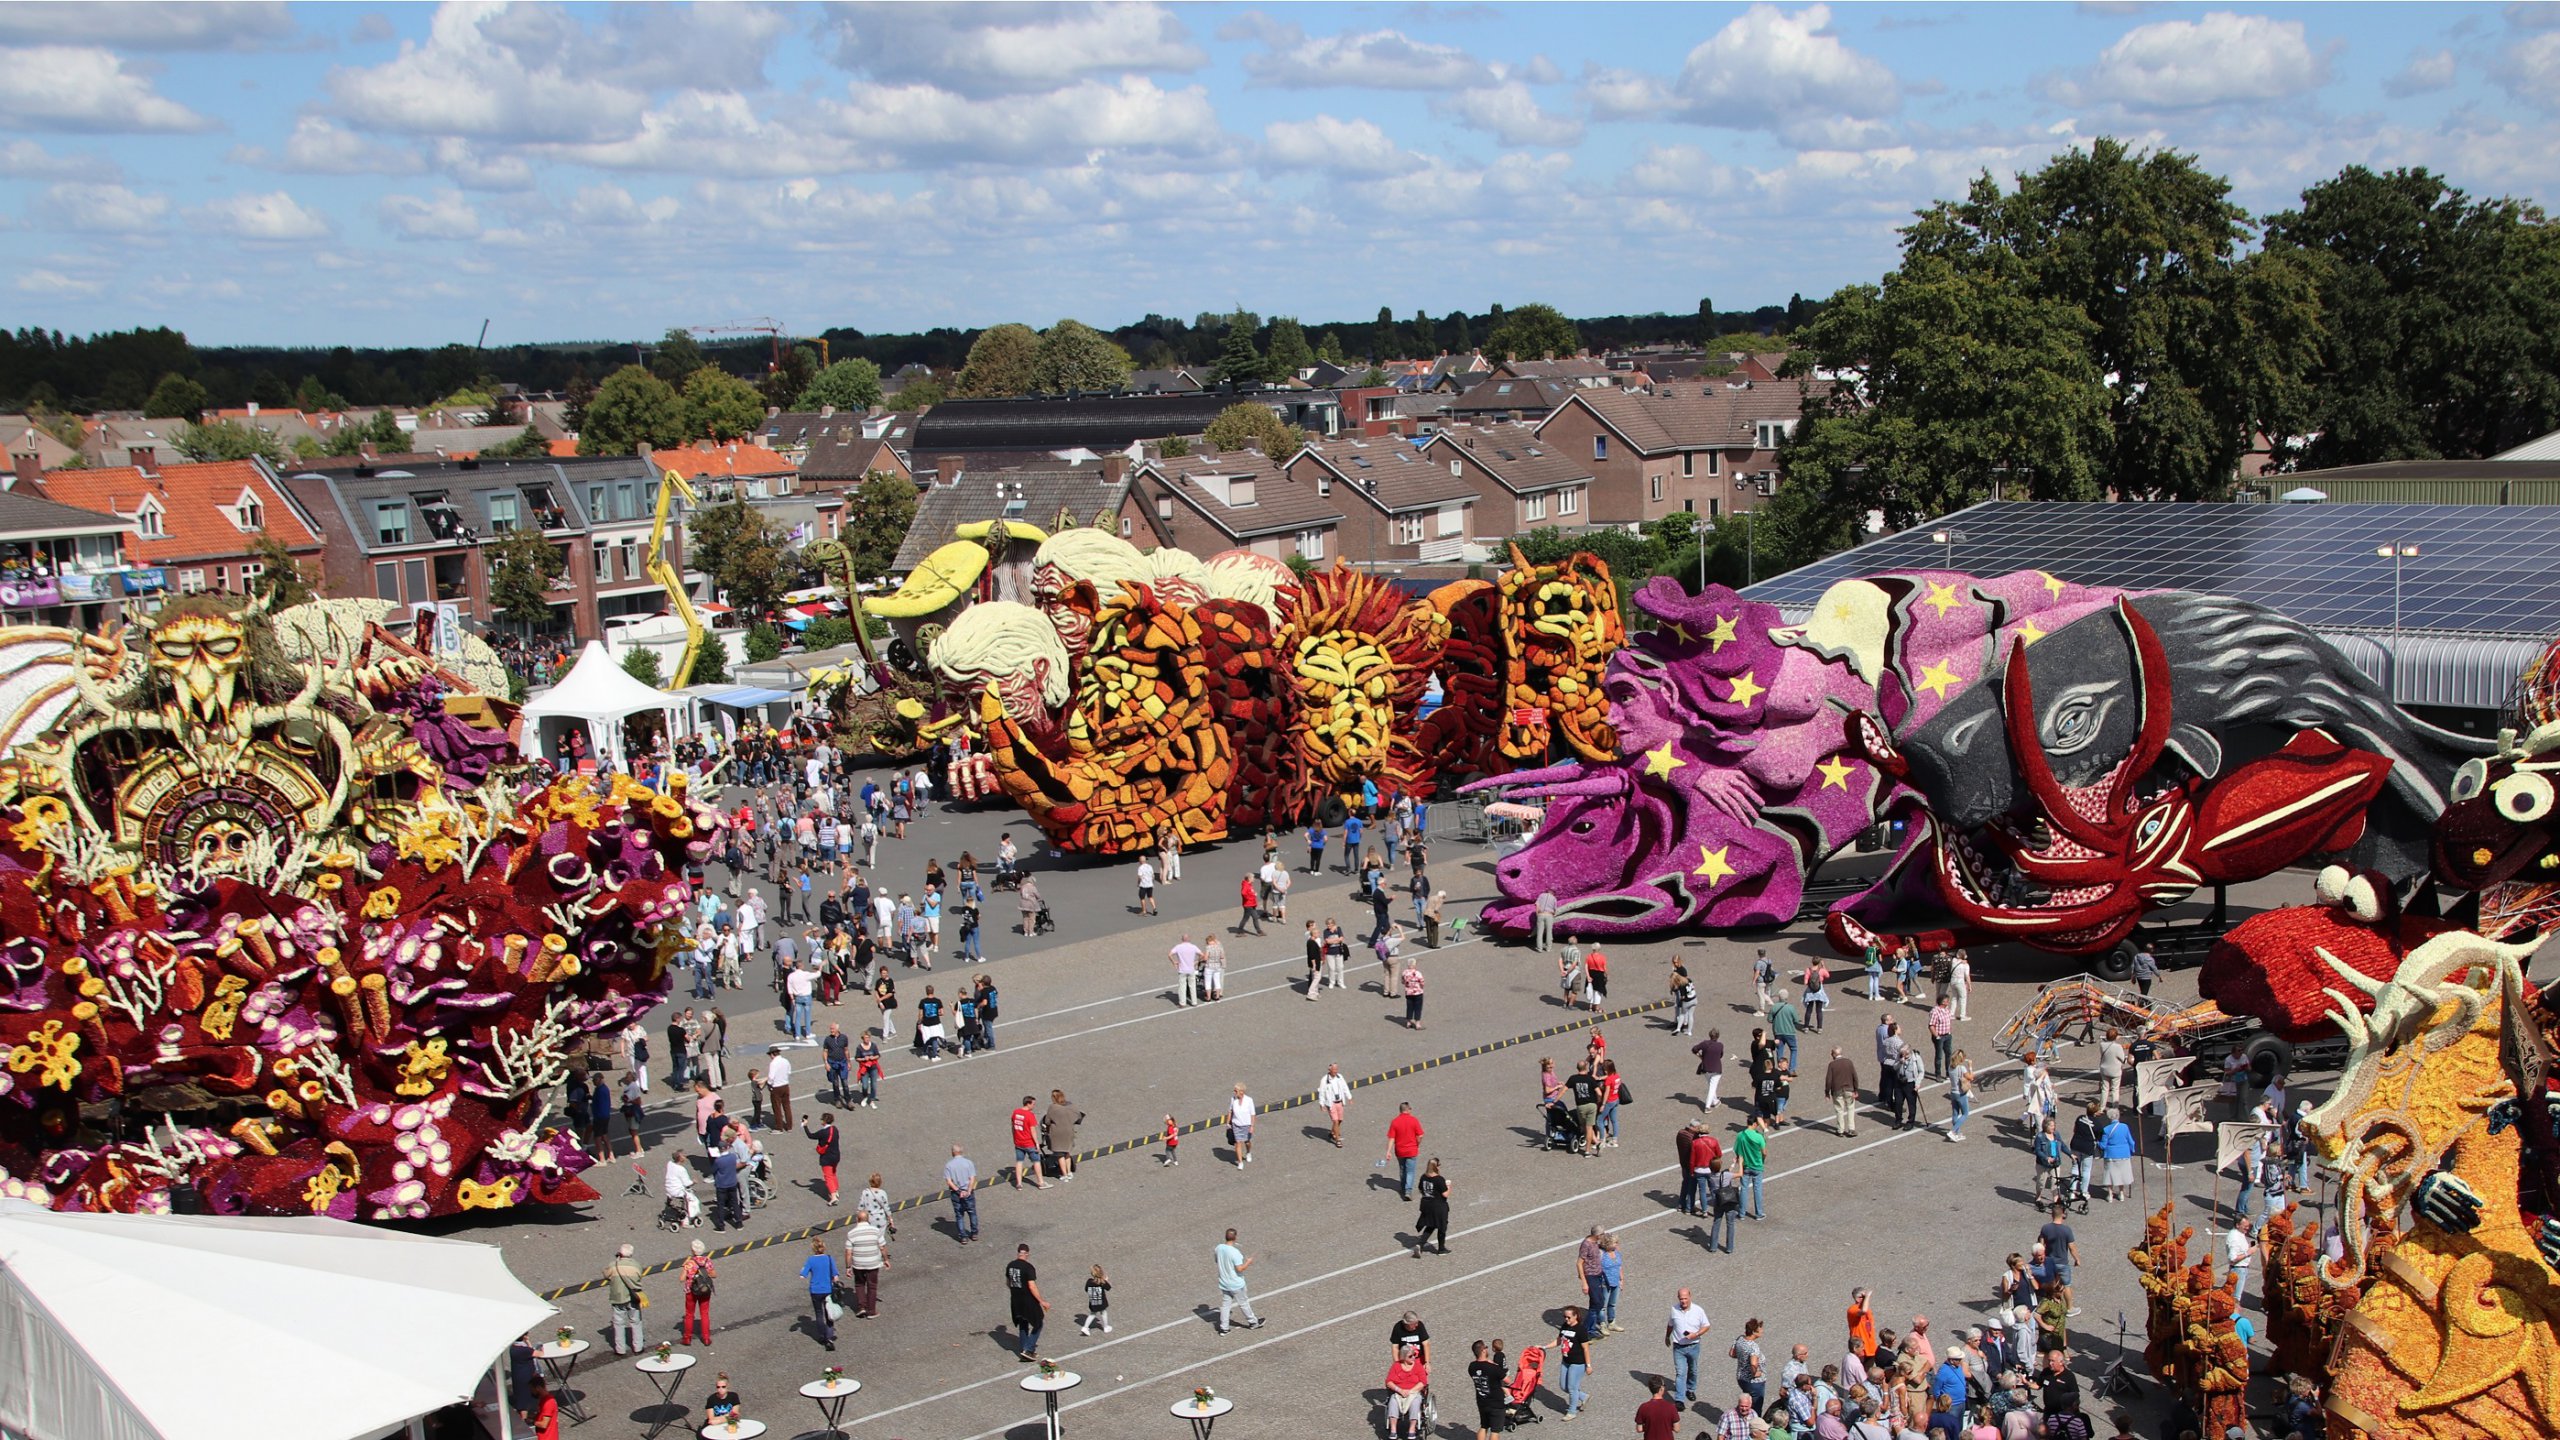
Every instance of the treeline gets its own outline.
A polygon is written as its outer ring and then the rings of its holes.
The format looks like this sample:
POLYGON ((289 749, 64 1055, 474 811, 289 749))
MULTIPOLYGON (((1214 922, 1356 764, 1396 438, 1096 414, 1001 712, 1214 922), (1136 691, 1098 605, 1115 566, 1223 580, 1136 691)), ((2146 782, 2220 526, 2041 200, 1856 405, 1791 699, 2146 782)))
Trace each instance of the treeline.
MULTIPOLYGON (((140 410, 163 379, 174 374, 201 388, 211 406, 328 409, 382 405, 426 405, 503 380, 537 392, 567 392, 594 386, 624 366, 639 362, 676 384, 701 362, 759 382, 771 366, 772 348, 764 338, 696 342, 676 331, 651 341, 389 348, 196 346, 174 328, 137 329, 81 336, 32 328, 0 333, 0 406, 14 412, 140 410), (660 357, 665 350, 686 356, 681 365, 660 357)), ((1349 362, 1420 358, 1476 348, 1501 324, 1505 309, 1497 304, 1485 312, 1397 317, 1385 307, 1374 320, 1299 324, 1314 352, 1349 362)), ((1572 322, 1594 350, 1669 343, 1688 344, 1730 333, 1773 335, 1809 318, 1819 307, 1798 295, 1789 304, 1720 311, 1704 300, 1694 313, 1587 317, 1572 322)), ((961 369, 983 330, 941 327, 918 333, 868 333, 847 327, 825 330, 823 353, 809 336, 786 343, 785 364, 815 372, 817 358, 870 360, 884 374, 918 363, 947 376, 961 369)), ((1227 338, 1231 313, 1203 313, 1189 321, 1155 314, 1101 334, 1146 369, 1214 365, 1227 338)), ((1299 322, 1257 319, 1256 345, 1271 354, 1274 326, 1299 322)))

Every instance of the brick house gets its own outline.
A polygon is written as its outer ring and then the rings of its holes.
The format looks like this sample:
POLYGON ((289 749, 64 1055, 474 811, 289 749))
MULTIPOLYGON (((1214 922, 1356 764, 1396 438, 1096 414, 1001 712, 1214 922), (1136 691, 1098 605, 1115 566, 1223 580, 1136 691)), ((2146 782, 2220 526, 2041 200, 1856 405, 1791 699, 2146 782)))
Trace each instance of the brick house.
POLYGON ((159 467, 114 466, 57 470, 45 474, 42 493, 59 502, 132 521, 135 530, 123 543, 131 563, 165 570, 171 593, 246 593, 265 566, 249 547, 261 534, 278 541, 316 583, 321 577, 322 534, 286 493, 278 476, 257 460, 173 464, 159 467))
POLYGON ((1339 553, 1354 564, 1368 566, 1450 562, 1461 559, 1478 536, 1479 482, 1456 469, 1430 461, 1412 444, 1399 438, 1367 440, 1344 439, 1310 443, 1283 466, 1294 483, 1312 485, 1316 499, 1334 501, 1346 512, 1340 528, 1339 553))
POLYGON ((1541 439, 1529 426, 1515 423, 1484 426, 1460 426, 1440 431, 1420 453, 1424 462, 1465 480, 1476 494, 1474 531, 1479 538, 1497 540, 1548 525, 1571 527, 1590 523, 1589 500, 1594 478, 1594 466, 1541 439))
POLYGON ((1793 432, 1810 386, 1824 382, 1783 381, 1772 384, 1731 378, 1660 386, 1650 391, 1604 389, 1576 391, 1534 428, 1539 439, 1592 468, 1591 523, 1635 524, 1688 508, 1708 519, 1758 508, 1777 485, 1777 450, 1793 432))
POLYGON ((1231 548, 1244 548, 1279 560, 1298 555, 1311 562, 1327 562, 1337 554, 1350 500, 1309 479, 1301 480, 1257 450, 1247 449, 1145 459, 1131 469, 1129 494, 1123 504, 1123 535, 1139 546, 1173 545, 1203 556, 1231 548))

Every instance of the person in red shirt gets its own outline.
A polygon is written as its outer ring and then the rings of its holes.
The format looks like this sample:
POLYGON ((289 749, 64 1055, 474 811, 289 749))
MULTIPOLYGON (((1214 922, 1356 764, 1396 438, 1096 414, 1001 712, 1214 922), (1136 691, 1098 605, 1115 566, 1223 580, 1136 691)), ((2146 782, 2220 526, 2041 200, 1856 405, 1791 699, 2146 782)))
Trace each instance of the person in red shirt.
POLYGON ((1680 1420, 1680 1408, 1665 1396, 1665 1382, 1659 1375, 1649 1378, 1649 1399, 1637 1408, 1634 1418, 1640 1440, 1674 1440, 1680 1420))
POLYGON ((547 1381, 539 1377, 532 1381, 525 1410, 535 1440, 560 1440, 559 1419, 559 1401, 550 1391, 547 1381))
POLYGON ((1413 1200, 1418 1167, 1418 1156, 1424 1132, 1423 1124, 1411 1113, 1409 1102, 1400 1102, 1397 1115, 1390 1121, 1387 1132, 1391 1155, 1399 1164, 1402 1199, 1413 1200))
POLYGON ((1859 1287, 1854 1292, 1847 1313, 1850 1347, 1863 1361, 1872 1362, 1878 1353, 1877 1329, 1869 1291, 1866 1287, 1859 1287))
POLYGON ((1240 936, 1246 933, 1245 926, 1250 925, 1255 936, 1264 934, 1261 899, 1255 875, 1249 872, 1242 878, 1240 885, 1241 914, 1235 933, 1240 936))
POLYGON ((1011 1116, 1011 1133, 1014 1150, 1013 1181, 1015 1188, 1022 1188, 1027 1174, 1033 1188, 1048 1188, 1041 1173, 1039 1116, 1034 1096, 1026 1095, 1011 1116))
POLYGON ((1722 1157, 1722 1147, 1716 1136, 1702 1128, 1694 1135, 1689 1148, 1688 1165, 1697 1193, 1700 1214, 1706 1213, 1705 1196, 1708 1176, 1714 1172, 1722 1157))
POLYGON ((1386 1384, 1389 1391, 1387 1423, 1390 1440, 1421 1440, 1425 1433, 1422 1417, 1424 1392, 1428 1384, 1428 1370, 1421 1359, 1419 1346, 1406 1345, 1387 1373, 1386 1384))

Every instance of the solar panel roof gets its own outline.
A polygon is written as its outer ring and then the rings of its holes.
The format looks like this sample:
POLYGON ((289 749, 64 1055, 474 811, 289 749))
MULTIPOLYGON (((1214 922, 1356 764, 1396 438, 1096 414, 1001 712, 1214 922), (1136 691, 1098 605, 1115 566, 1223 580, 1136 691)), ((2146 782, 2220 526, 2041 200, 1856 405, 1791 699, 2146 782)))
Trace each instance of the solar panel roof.
POLYGON ((2397 625, 2401 630, 2540 638, 2560 631, 2560 506, 1988 502, 1837 554, 1742 591, 1790 610, 1808 607, 1831 584, 1861 575, 1896 570, 1947 568, 1985 576, 2036 568, 2075 582, 2134 588, 2173 588, 2228 595, 2265 604, 2317 630, 2391 631, 2395 625, 2394 559, 2398 565, 2397 625), (2385 557, 2382 547, 2417 552, 2385 557))

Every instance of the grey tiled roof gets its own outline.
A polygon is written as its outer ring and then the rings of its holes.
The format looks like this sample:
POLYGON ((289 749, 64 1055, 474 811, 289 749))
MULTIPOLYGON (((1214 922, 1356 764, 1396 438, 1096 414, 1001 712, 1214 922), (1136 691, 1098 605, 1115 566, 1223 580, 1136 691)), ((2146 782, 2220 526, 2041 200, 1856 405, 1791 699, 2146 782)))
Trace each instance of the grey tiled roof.
POLYGON ((928 483, 919 496, 917 511, 891 567, 894 573, 907 574, 934 550, 956 538, 956 528, 962 524, 995 519, 1016 519, 1045 530, 1052 529, 1062 509, 1089 526, 1099 514, 1116 512, 1129 489, 1128 480, 1107 481, 1099 464, 964 470, 954 484, 928 483), (1014 488, 1021 490, 1021 504, 1012 506, 1014 488))

